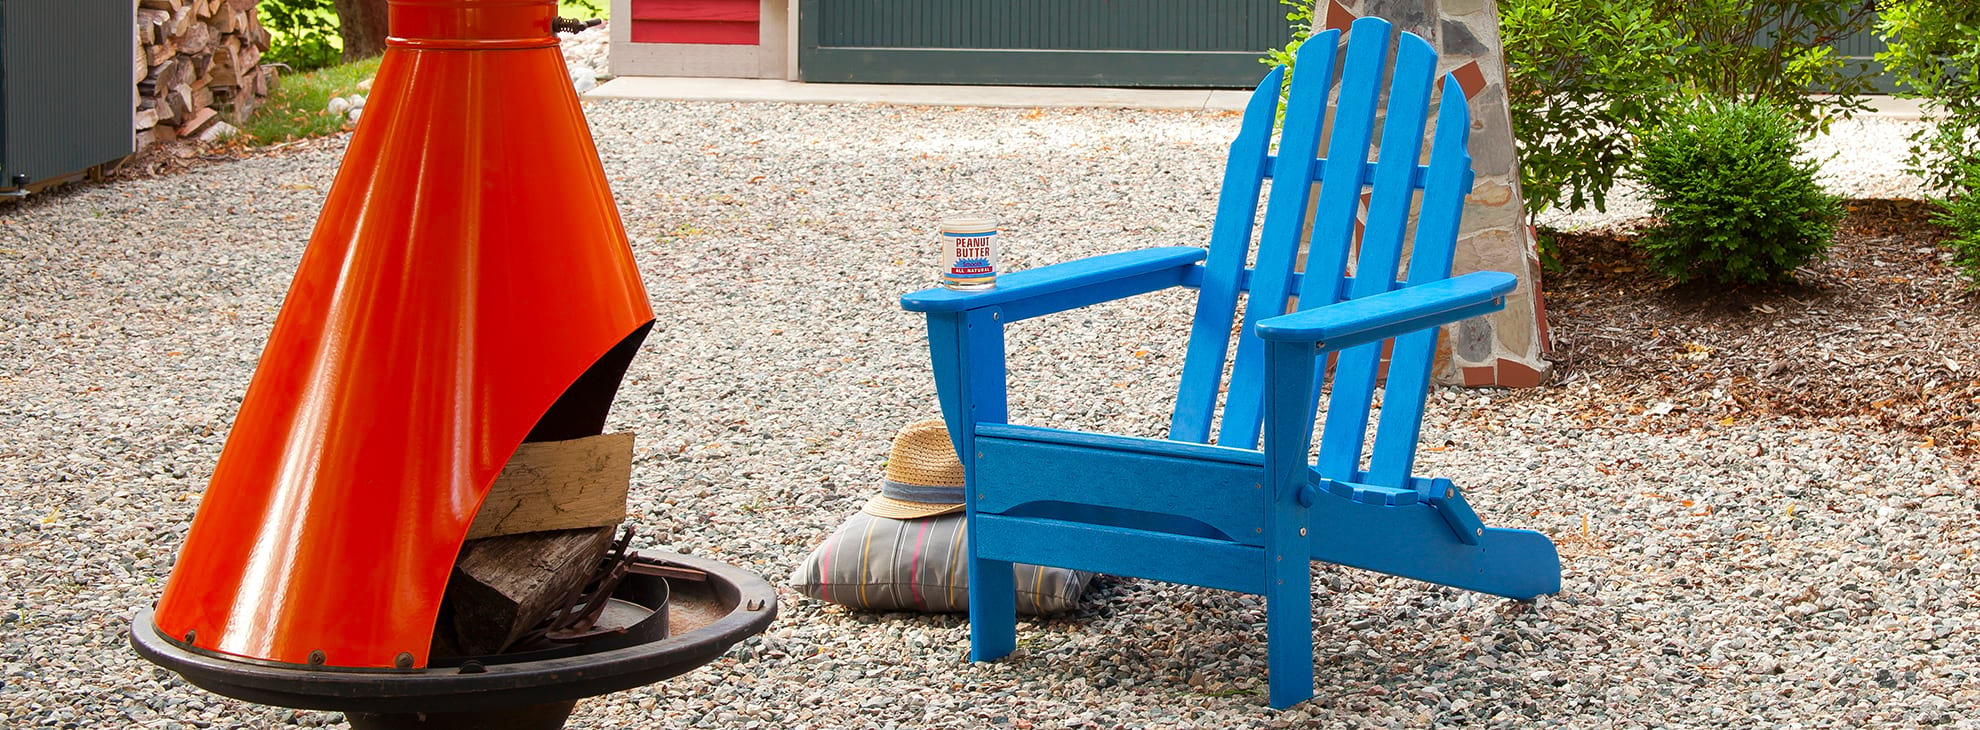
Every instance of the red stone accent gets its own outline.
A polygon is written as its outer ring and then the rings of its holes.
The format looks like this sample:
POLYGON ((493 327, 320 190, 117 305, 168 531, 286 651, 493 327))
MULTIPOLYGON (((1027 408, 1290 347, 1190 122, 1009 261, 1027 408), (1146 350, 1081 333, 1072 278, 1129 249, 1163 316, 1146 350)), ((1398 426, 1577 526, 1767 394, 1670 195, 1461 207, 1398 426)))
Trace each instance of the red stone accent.
POLYGON ((1496 385, 1511 388, 1527 388, 1540 386, 1544 378, 1544 374, 1519 362, 1505 359, 1498 359, 1496 366, 1496 385))
POLYGON ((1337 29, 1345 33, 1353 21, 1359 16, 1351 10, 1339 0, 1332 0, 1327 10, 1323 30, 1337 29))
POLYGON ((1516 361, 1500 358, 1492 366, 1466 366, 1461 369, 1464 387, 1490 387, 1523 388, 1539 387, 1545 381, 1546 373, 1516 361))
POLYGON ((1455 76, 1467 99, 1473 98, 1484 89, 1486 83, 1479 65, 1475 60, 1453 69, 1450 73, 1455 76))

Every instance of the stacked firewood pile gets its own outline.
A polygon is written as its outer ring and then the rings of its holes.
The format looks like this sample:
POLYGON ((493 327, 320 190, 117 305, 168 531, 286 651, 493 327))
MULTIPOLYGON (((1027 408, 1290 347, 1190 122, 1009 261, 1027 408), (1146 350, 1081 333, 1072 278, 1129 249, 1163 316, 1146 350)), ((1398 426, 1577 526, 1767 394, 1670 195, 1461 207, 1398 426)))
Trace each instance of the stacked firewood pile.
POLYGON ((255 7, 259 0, 139 0, 135 23, 138 47, 133 76, 138 76, 135 125, 139 147, 189 137, 211 140, 231 134, 234 128, 226 122, 245 120, 267 95, 272 73, 260 67, 261 55, 270 48, 271 34, 259 24, 255 7))

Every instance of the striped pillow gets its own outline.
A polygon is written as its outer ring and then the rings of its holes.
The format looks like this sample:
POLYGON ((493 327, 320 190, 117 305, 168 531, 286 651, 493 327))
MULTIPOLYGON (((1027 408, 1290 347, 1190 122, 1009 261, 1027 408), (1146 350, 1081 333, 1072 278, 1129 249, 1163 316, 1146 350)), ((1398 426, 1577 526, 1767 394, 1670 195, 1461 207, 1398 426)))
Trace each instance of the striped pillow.
MULTIPOLYGON (((806 596, 856 608, 932 612, 966 612, 968 608, 967 543, 963 513, 910 520, 885 519, 862 512, 853 516, 808 556, 789 578, 794 587, 806 596)), ((1017 613, 1031 616, 1072 610, 1094 575, 1090 572, 1020 564, 1015 567, 1017 613)))

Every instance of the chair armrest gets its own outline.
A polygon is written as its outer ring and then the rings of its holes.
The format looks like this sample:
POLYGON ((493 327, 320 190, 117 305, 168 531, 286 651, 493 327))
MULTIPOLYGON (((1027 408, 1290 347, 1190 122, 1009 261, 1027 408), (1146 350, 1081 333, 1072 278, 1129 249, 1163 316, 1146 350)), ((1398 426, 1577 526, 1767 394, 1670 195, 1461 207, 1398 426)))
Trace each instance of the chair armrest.
POLYGON ((934 313, 963 311, 985 307, 1018 305, 1006 321, 1069 309, 1182 284, 1190 268, 1206 256, 1204 248, 1181 246, 1146 249, 1108 254, 998 275, 995 288, 973 291, 959 291, 936 287, 903 295, 900 306, 909 311, 934 313))
POLYGON ((1256 334, 1268 341, 1313 342, 1333 351, 1499 310, 1504 306, 1503 297, 1514 289, 1518 281, 1513 275, 1494 271, 1480 271, 1262 320, 1256 324, 1256 334))

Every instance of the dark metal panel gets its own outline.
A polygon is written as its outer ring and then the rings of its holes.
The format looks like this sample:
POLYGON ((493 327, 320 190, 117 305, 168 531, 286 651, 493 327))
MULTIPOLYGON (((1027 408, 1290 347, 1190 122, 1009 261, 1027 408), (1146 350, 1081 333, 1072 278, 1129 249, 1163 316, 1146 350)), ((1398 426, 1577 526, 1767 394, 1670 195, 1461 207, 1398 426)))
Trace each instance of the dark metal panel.
POLYGON ((1885 69, 1884 64, 1874 59, 1875 54, 1885 51, 1888 46, 1874 28, 1869 28, 1834 43, 1838 55, 1844 58, 1845 63, 1855 66, 1859 64, 1865 69, 1864 73, 1870 78, 1871 86, 1876 92, 1888 94, 1896 91, 1894 80, 1885 69))
POLYGON ((1288 34, 1284 7, 1275 0, 823 0, 819 5, 820 42, 829 47, 1209 51, 1263 51, 1258 43, 1277 45, 1288 34))
POLYGON ((1259 61, 1265 50, 1283 45, 1290 32, 1279 0, 803 0, 800 4, 800 74, 803 80, 902 83, 1226 87, 1249 88, 1267 69, 1259 61))
POLYGON ((1261 53, 1207 53, 1096 51, 1020 51, 917 49, 820 49, 801 56, 800 73, 802 81, 917 84, 1227 88, 1253 87, 1269 69, 1259 61, 1261 53))
POLYGON ((5 0, 0 3, 0 191, 71 174, 129 155, 133 150, 132 114, 133 106, 134 3, 129 0, 5 0))

